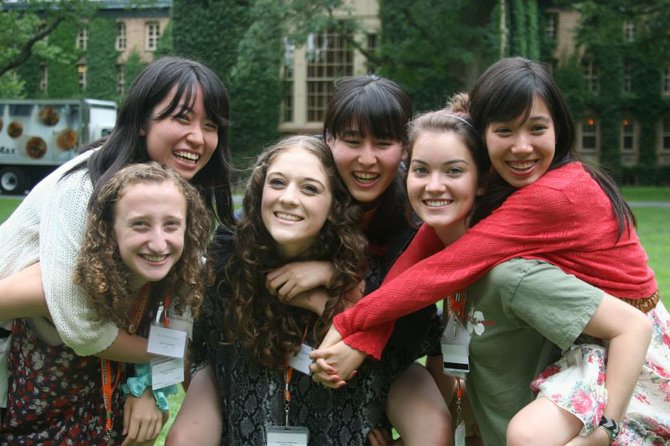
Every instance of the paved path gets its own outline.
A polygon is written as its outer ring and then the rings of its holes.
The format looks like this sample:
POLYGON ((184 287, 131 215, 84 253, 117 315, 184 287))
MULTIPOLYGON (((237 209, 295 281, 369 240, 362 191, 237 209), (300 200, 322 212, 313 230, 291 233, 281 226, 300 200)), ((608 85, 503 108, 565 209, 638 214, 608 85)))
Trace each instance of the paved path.
POLYGON ((640 202, 632 201, 627 203, 633 208, 640 207, 640 208, 645 207, 650 208, 648 207, 657 208, 670 208, 670 201, 656 201, 640 202))

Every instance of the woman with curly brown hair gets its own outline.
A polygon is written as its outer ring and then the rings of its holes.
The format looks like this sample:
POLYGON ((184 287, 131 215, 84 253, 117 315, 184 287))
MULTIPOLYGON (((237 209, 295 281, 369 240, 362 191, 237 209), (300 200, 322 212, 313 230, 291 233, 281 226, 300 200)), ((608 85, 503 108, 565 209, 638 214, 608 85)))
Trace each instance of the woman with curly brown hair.
POLYGON ((213 245, 216 272, 219 280, 196 323, 196 332, 203 335, 202 345, 194 341, 195 364, 207 365, 196 372, 180 412, 170 433, 167 444, 229 444, 268 445, 290 425, 309 434, 309 445, 367 445, 369 431, 383 415, 385 395, 379 395, 373 381, 378 378, 368 370, 361 370, 358 377, 341 394, 314 383, 310 376, 299 371, 301 366, 286 358, 303 356, 309 345, 318 343, 332 317, 362 296, 361 286, 366 269, 366 241, 359 227, 360 211, 338 174, 331 150, 320 140, 314 137, 299 136, 286 139, 264 151, 253 168, 243 202, 244 212, 233 241, 219 236, 213 245), (303 294, 293 299, 290 305, 281 302, 266 284, 267 273, 295 261, 333 261, 333 279, 319 284, 321 293, 303 294), (214 379, 218 387, 218 398, 212 391, 214 379))
MULTIPOLYGON (((75 281, 86 293, 88 306, 102 322, 110 321, 132 334, 146 335, 151 321, 158 319, 172 329, 178 316, 199 309, 206 281, 206 269, 202 261, 210 232, 211 216, 197 190, 176 172, 151 164, 134 164, 120 170, 101 187, 99 193, 91 203, 81 250, 76 266, 75 281), (159 312, 160 307, 169 309, 159 312)), ((116 384, 126 376, 126 364, 93 357, 82 357, 63 344, 53 345, 40 339, 32 329, 29 320, 22 319, 15 323, 9 362, 11 373, 8 404, 0 436, 0 444, 61 444, 96 445, 106 441, 110 444, 132 444, 156 438, 162 426, 161 417, 147 422, 130 422, 131 411, 145 410, 148 406, 123 406, 123 398, 116 384)), ((142 389, 144 404, 154 405, 154 395, 142 389)))

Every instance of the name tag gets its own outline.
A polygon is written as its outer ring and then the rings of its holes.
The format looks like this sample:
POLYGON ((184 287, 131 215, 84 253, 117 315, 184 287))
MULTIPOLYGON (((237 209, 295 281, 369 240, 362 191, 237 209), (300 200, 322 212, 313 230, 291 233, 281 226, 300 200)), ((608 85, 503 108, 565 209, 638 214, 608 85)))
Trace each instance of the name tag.
POLYGON ((456 316, 452 315, 449 319, 441 340, 441 347, 443 359, 443 371, 445 374, 464 378, 469 371, 469 350, 470 336, 464 326, 456 316))
POLYGON ((152 325, 150 329, 147 351, 152 354, 176 358, 183 358, 185 353, 187 333, 184 331, 152 325))
POLYGON ((155 358, 150 361, 151 366, 152 380, 152 390, 155 390, 164 388, 174 384, 178 384, 184 381, 184 358, 155 358))
POLYGON ((290 367, 307 375, 312 375, 309 367, 312 361, 309 355, 314 349, 310 346, 303 343, 300 348, 296 355, 288 359, 288 363, 290 367))
POLYGON ((266 428, 267 440, 267 446, 305 446, 308 444, 309 432, 306 427, 298 426, 271 426, 266 428))

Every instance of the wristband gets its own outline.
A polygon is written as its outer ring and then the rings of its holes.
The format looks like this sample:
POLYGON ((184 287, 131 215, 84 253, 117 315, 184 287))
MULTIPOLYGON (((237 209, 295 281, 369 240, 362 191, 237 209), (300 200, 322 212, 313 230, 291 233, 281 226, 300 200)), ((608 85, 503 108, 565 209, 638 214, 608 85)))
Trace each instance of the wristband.
POLYGON ((619 425, 614 419, 607 417, 603 415, 600 421, 598 426, 606 432, 610 439, 610 442, 613 442, 617 437, 620 431, 619 425))
MULTIPOLYGON (((135 367, 136 376, 130 377, 127 379, 126 383, 122 384, 121 389, 125 395, 132 395, 137 398, 141 397, 146 389, 152 387, 151 368, 149 364, 136 364, 135 367)), ((157 407, 164 412, 169 410, 169 403, 167 397, 169 395, 175 394, 179 391, 176 385, 172 385, 164 388, 153 390, 153 394, 157 407)))

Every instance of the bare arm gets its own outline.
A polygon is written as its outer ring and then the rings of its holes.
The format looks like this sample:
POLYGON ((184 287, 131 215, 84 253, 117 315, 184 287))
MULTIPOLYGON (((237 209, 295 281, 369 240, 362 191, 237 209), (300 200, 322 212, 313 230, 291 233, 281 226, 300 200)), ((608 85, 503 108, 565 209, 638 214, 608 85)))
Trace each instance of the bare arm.
POLYGON ((42 277, 39 263, 36 263, 17 273, 0 280, 0 319, 11 319, 37 317, 48 317, 49 314, 42 286, 42 277))
POLYGON ((604 415, 619 421, 624 415, 646 357, 646 353, 651 339, 651 322, 642 312, 618 299, 605 294, 601 303, 585 328, 583 333, 609 341, 606 375, 606 386, 608 394, 608 401, 604 411, 604 415))
MULTIPOLYGON (((38 317, 50 318, 42 286, 41 264, 38 262, 19 272, 0 281, 0 313, 3 319, 38 317)), ((149 362, 151 356, 147 354, 147 339, 131 334, 123 330, 119 330, 118 335, 109 347, 96 355, 105 359, 117 361, 136 363, 144 363, 149 362)))
POLYGON ((192 445, 215 446, 219 444, 222 431, 222 416, 219 397, 216 387, 215 377, 210 365, 194 374, 181 407, 167 437, 166 446, 192 445))

